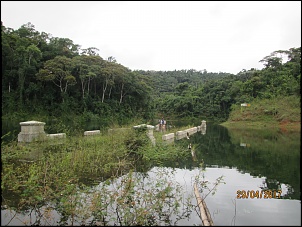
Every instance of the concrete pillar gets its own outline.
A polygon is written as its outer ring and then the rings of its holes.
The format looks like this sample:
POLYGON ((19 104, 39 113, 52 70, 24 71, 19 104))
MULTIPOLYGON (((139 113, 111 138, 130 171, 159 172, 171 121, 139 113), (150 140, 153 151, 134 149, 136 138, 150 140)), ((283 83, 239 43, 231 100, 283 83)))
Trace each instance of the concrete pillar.
POLYGON ((46 134, 44 131, 44 127, 45 123, 44 122, 34 121, 29 121, 25 122, 20 122, 21 127, 21 131, 18 135, 18 142, 25 142, 40 141, 45 140, 46 136, 46 134))
POLYGON ((204 120, 203 119, 200 127, 201 130, 201 134, 204 135, 206 134, 206 121, 204 120))
POLYGON ((156 144, 154 134, 153 136, 153 131, 155 127, 151 125, 142 124, 140 125, 133 126, 134 129, 137 129, 142 127, 146 127, 147 129, 147 135, 150 139, 153 145, 154 145, 156 144))

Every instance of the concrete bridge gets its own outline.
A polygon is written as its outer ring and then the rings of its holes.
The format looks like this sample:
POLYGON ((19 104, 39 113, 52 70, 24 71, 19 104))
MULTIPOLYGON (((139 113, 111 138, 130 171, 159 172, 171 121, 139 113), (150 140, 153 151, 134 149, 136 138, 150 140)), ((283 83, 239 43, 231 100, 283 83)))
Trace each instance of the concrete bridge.
MULTIPOLYGON (((62 139, 66 138, 66 133, 46 134, 44 130, 44 127, 46 123, 37 121, 28 121, 26 122, 20 122, 21 127, 21 131, 18 135, 18 142, 25 142, 42 141, 52 139, 62 139)), ((203 120, 200 126, 189 128, 181 131, 177 131, 174 135, 174 133, 163 134, 162 139, 164 141, 170 141, 168 142, 174 141, 174 139, 178 140, 186 137, 189 138, 189 136, 199 131, 204 135, 206 130, 206 121, 203 120)), ((133 126, 134 129, 145 127, 147 128, 147 134, 151 141, 154 146, 155 144, 155 139, 153 133, 155 126, 144 124, 133 126)), ((100 135, 100 130, 93 130, 89 131, 85 131, 83 136, 91 136, 100 135)))
POLYGON ((201 132, 204 136, 206 127, 206 122, 207 121, 203 120, 201 125, 196 127, 194 127, 179 131, 175 132, 175 136, 174 133, 172 133, 166 134, 162 136, 162 140, 167 141, 167 140, 171 140, 175 138, 177 140, 179 140, 185 138, 189 138, 191 135, 196 133, 197 132, 201 131, 201 132))

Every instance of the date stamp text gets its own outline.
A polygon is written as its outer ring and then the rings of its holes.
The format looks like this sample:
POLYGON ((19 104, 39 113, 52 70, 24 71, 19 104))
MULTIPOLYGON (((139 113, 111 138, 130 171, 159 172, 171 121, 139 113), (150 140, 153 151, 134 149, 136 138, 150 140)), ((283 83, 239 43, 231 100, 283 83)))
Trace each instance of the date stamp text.
POLYGON ((282 190, 247 190, 249 191, 243 190, 237 190, 237 199, 272 199, 272 198, 276 199, 281 198, 282 190))

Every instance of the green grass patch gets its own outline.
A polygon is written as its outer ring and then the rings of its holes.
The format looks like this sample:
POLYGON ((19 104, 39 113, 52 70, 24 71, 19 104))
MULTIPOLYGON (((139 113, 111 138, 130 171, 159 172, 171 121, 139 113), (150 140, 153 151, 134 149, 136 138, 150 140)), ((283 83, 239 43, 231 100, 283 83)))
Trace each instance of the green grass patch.
POLYGON ((280 128, 279 124, 283 122, 301 122, 301 114, 300 97, 294 96, 289 96, 287 97, 277 97, 273 99, 256 99, 250 103, 250 106, 244 107, 240 105, 233 105, 232 110, 229 116, 228 121, 220 124, 227 127, 254 128, 280 128))

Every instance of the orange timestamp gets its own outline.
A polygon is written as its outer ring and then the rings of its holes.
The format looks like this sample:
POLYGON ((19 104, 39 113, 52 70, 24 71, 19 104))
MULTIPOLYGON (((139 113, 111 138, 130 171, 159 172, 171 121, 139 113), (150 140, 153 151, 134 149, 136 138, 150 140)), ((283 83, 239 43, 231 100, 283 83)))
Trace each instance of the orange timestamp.
POLYGON ((253 198, 260 199, 270 199, 275 198, 273 199, 279 198, 281 197, 282 191, 283 190, 247 190, 249 191, 243 190, 237 190, 237 199, 255 199, 253 198))

